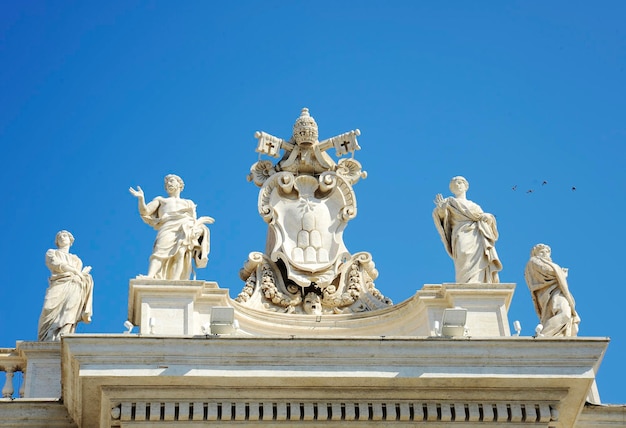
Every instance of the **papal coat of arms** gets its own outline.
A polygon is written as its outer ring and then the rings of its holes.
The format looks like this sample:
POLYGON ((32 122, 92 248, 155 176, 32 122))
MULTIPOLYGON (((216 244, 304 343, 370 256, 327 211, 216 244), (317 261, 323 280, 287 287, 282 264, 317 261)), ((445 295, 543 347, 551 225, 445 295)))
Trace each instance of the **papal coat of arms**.
POLYGON ((393 304, 373 286, 378 274, 370 254, 365 252, 350 254, 343 241, 343 232, 349 221, 355 217, 357 212, 355 195, 352 186, 366 175, 359 162, 354 159, 354 152, 360 149, 357 140, 359 129, 319 142, 318 137, 318 126, 305 107, 294 125, 292 138, 287 141, 263 132, 254 134, 258 141, 257 153, 279 158, 281 150, 285 153, 276 164, 268 160, 260 160, 253 165, 248 178, 260 187, 258 203, 259 213, 269 225, 265 253, 251 252, 239 274, 246 284, 236 300, 240 303, 259 309, 291 313, 322 314, 359 312, 383 308, 393 304), (326 151, 334 146, 338 157, 348 154, 353 155, 335 162, 326 151))

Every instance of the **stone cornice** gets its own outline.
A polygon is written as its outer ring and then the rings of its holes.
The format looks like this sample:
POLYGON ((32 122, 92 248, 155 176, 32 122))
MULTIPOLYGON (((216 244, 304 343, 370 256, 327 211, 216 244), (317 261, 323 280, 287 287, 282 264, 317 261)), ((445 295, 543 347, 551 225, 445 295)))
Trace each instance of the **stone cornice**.
POLYGON ((124 403, 156 400, 160 403, 173 397, 188 402, 198 402, 227 403, 241 397, 260 403, 302 402, 317 403, 323 397, 325 401, 375 401, 393 406, 421 402, 447 406, 502 403, 506 406, 547 406, 560 413, 554 426, 572 426, 582 407, 608 343, 606 338, 537 339, 522 337, 462 339, 403 337, 365 337, 347 338, 294 336, 290 337, 164 337, 128 335, 80 335, 63 338, 63 396, 71 415, 77 420, 109 422, 109 410, 124 403))

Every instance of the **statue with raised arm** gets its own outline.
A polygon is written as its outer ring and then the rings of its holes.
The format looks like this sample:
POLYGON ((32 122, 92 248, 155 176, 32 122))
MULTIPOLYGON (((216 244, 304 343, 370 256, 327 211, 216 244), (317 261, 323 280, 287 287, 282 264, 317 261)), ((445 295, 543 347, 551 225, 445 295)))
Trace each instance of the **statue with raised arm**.
POLYGON ((454 261, 455 271, 455 282, 460 283, 499 283, 499 271, 502 270, 502 265, 498 257, 495 246, 498 236, 496 221, 495 217, 491 214, 483 212, 480 206, 466 198, 466 193, 469 188, 469 183, 464 177, 456 176, 451 179, 449 187, 454 196, 443 198, 442 194, 437 194, 434 201, 436 206, 433 212, 433 217, 435 225, 447 252, 454 261))
POLYGON ((531 251, 531 256, 525 270, 525 279, 531 293, 536 312, 543 327, 539 333, 544 336, 552 337, 571 336, 577 336, 580 319, 575 309, 575 301, 569 290, 567 282, 568 269, 561 267, 551 260, 551 248, 544 244, 536 244, 531 251))
POLYGON ((181 198, 180 195, 184 187, 184 182, 178 175, 170 174, 164 178, 165 186, 168 197, 157 197, 147 204, 143 192, 139 185, 136 190, 131 187, 130 191, 138 200, 138 207, 142 220, 157 230, 157 236, 155 240, 149 266, 147 277, 157 279, 180 280, 189 280, 193 270, 193 262, 197 268, 203 268, 207 265, 210 246, 210 233, 206 224, 214 224, 214 219, 207 216, 196 218, 196 206, 193 201, 181 198))
POLYGON ((68 251, 74 241, 73 235, 64 229, 56 234, 55 244, 58 249, 49 249, 46 253, 46 265, 50 270, 49 285, 46 291, 45 299, 38 326, 38 341, 59 341, 63 334, 74 333, 78 322, 90 323, 92 314, 92 302, 93 280, 90 274, 91 266, 83 267, 81 259, 68 251))

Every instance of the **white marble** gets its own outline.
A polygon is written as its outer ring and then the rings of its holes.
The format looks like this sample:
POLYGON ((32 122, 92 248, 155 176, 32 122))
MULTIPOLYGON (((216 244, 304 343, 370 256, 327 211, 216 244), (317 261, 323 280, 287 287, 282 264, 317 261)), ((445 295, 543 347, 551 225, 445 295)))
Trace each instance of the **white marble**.
POLYGON ((525 279, 530 290, 537 315, 543 328, 538 333, 547 337, 570 336, 576 336, 579 328, 580 318, 575 309, 575 301, 569 289, 567 281, 568 269, 561 267, 551 260, 551 248, 544 244, 536 244, 531 251, 531 256, 525 270, 525 279))
POLYGON ((193 201, 181 198, 180 195, 184 187, 184 182, 179 176, 171 174, 164 177, 165 187, 168 197, 157 197, 150 202, 146 204, 143 190, 138 185, 137 189, 132 188, 128 189, 138 200, 138 207, 142 220, 157 230, 157 236, 153 248, 147 276, 149 278, 175 280, 187 280, 195 273, 194 268, 203 268, 207 265, 210 248, 210 233, 206 224, 215 223, 212 217, 204 216, 197 218, 196 213, 196 205, 193 201))
POLYGON ((480 206, 466 198, 466 194, 469 188, 469 183, 463 176, 452 177, 449 188, 455 196, 444 198, 441 194, 437 194, 434 201, 436 206, 433 212, 433 217, 436 228, 447 252, 454 261, 455 271, 455 282, 460 283, 499 283, 499 277, 498 272, 503 269, 494 245, 498 238, 496 218, 491 214, 483 212, 480 206))
POLYGON ((81 259, 77 256, 68 252, 74 241, 73 235, 65 229, 57 233, 55 241, 56 249, 51 249, 46 252, 46 264, 51 273, 38 326, 38 341, 60 341, 61 335, 75 332, 78 322, 90 323, 92 314, 93 279, 90 274, 91 266, 83 267, 81 259))
POLYGON ((367 175, 355 157, 340 159, 337 163, 326 151, 333 147, 337 156, 351 154, 360 149, 356 138, 361 134, 358 129, 319 142, 317 124, 305 107, 294 125, 292 138, 288 141, 263 132, 254 133, 258 141, 257 152, 277 158, 284 151, 282 158, 275 164, 268 160, 260 160, 252 166, 248 179, 260 187, 258 202, 259 213, 269 226, 265 253, 252 252, 239 275, 247 283, 237 298, 238 302, 258 309, 298 314, 336 314, 373 310, 389 306, 392 302, 380 294, 373 282, 378 275, 370 254, 365 252, 350 254, 343 240, 343 232, 347 225, 357 214, 356 196, 352 186, 367 175))

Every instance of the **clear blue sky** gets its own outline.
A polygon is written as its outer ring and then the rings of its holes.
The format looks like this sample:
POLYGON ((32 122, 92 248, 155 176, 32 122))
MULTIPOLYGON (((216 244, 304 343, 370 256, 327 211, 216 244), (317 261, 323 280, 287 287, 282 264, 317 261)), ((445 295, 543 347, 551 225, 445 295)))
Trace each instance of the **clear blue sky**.
POLYGON ((569 268, 569 283, 581 315, 580 336, 612 337, 597 379, 603 402, 625 403, 623 362, 626 352, 623 310, 626 293, 623 283, 624 249, 626 102, 626 3, 619 1, 404 2, 268 1, 104 2, 3 0, 0 4, 0 178, 6 191, 2 199, 0 347, 14 347, 16 340, 34 340, 49 274, 43 259, 58 230, 69 229, 77 239, 72 250, 94 269, 94 321, 77 329, 86 333, 120 333, 127 318, 128 281, 146 272, 155 231, 141 221, 129 186, 142 186, 148 199, 163 194, 163 175, 176 172, 187 182, 182 196, 196 201, 199 214, 215 217, 209 265, 197 278, 216 281, 235 298, 244 285, 237 274, 248 253, 264 249, 266 226, 256 211, 258 189, 244 178, 257 158, 254 131, 261 130, 287 139, 302 107, 308 107, 318 124, 322 139, 359 127, 361 151, 356 156, 370 176, 355 186, 359 212, 343 234, 349 251, 370 251, 380 273, 376 288, 398 303, 412 296, 425 283, 454 282, 453 265, 438 236, 431 217, 434 195, 448 192, 449 178, 463 174, 470 182, 468 197, 497 216, 500 238, 496 247, 504 266, 500 279, 517 284, 508 319, 521 321, 524 335, 532 335, 537 318, 522 274, 532 246, 540 241, 552 246, 554 261, 569 268))

